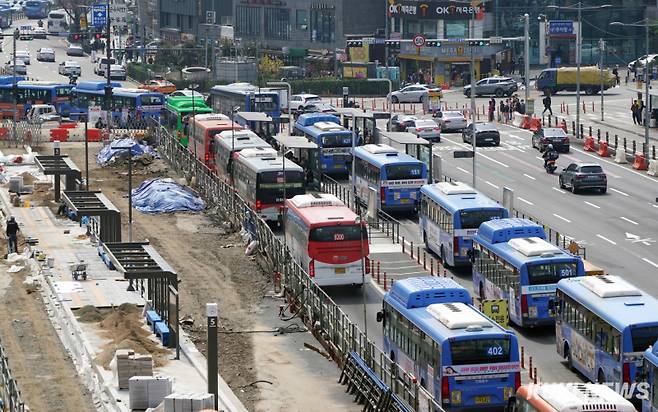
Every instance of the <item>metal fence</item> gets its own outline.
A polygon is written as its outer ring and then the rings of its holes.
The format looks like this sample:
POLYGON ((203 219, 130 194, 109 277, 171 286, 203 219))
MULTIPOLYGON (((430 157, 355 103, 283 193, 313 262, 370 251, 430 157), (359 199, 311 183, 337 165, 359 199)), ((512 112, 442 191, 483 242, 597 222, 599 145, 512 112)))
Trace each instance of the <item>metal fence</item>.
MULTIPOLYGON (((241 227, 247 221, 259 243, 259 251, 274 271, 280 272, 282 276, 282 284, 290 303, 291 310, 303 319, 315 336, 331 354, 338 363, 342 366, 350 352, 358 354, 366 365, 372 370, 391 391, 416 411, 441 411, 440 405, 427 390, 420 386, 415 377, 405 372, 372 342, 363 332, 294 260, 280 239, 276 237, 269 226, 255 214, 230 186, 223 182, 209 169, 186 149, 182 147, 171 133, 162 127, 158 127, 155 136, 162 156, 168 161, 173 169, 195 182, 198 192, 210 204, 220 209, 235 227, 241 227)), ((395 223, 388 223, 389 230, 393 232, 395 223)), ((399 410, 393 406, 384 410, 399 410)))
POLYGON ((22 400, 20 391, 16 380, 12 376, 9 366, 8 357, 4 348, 0 341, 0 398, 4 405, 3 411, 10 412, 25 412, 26 408, 25 404, 22 400))
POLYGON ((14 131, 14 122, 10 119, 3 119, 0 123, 0 141, 5 142, 6 145, 17 147, 19 146, 26 145, 37 147, 43 142, 49 138, 49 129, 42 129, 41 125, 24 121, 19 121, 15 123, 15 134, 14 131))

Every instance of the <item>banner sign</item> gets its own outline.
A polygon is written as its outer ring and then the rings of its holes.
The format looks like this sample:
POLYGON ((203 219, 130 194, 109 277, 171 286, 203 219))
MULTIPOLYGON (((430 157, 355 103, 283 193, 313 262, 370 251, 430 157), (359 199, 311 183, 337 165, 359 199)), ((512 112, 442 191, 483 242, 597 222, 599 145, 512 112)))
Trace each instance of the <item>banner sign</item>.
POLYGON ((495 374, 509 373, 518 372, 520 369, 520 364, 517 362, 508 362, 510 363, 486 364, 463 365, 443 366, 443 376, 472 375, 495 374))
POLYGON ((576 38, 576 33, 573 21, 549 21, 546 30, 546 34, 551 37, 558 38, 576 38))
POLYGON ((463 20, 471 20, 473 12, 476 16, 476 19, 481 20, 484 16, 484 5, 474 6, 467 4, 449 1, 426 1, 422 2, 406 0, 389 0, 387 7, 387 15, 390 17, 411 17, 417 19, 463 20))

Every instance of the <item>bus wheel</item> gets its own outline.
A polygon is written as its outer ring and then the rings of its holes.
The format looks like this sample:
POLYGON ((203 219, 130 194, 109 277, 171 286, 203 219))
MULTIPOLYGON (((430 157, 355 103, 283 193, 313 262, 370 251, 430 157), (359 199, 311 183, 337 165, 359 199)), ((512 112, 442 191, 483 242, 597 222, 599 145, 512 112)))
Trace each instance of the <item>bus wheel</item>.
POLYGON ((482 282, 480 282, 479 285, 479 296, 481 301, 485 300, 484 286, 482 282))
POLYGON ((598 383, 601 384, 605 383, 605 376, 603 370, 600 369, 598 373, 598 383))
POLYGON ((396 361, 395 358, 395 354, 392 350, 390 353, 390 358, 393 363, 397 362, 396 361))
POLYGON ((564 351, 565 356, 567 359, 567 363, 569 370, 574 370, 572 355, 570 351, 569 345, 566 343, 565 342, 564 351))

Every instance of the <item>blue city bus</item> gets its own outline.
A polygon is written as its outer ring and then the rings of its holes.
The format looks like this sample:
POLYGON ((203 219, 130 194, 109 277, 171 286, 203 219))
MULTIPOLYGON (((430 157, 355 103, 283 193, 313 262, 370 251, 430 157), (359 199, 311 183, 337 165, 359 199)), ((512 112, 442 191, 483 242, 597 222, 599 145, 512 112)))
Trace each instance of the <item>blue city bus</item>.
POLYGON ((502 410, 520 385, 519 349, 516 335, 511 331, 505 329, 471 305, 471 296, 467 290, 450 278, 430 277, 408 278, 396 281, 384 298, 382 311, 377 314, 377 320, 383 322, 384 349, 391 359, 417 378, 420 383, 446 410, 481 409, 502 410))
POLYGON ((0 5, 0 29, 6 29, 10 27, 13 23, 13 13, 8 3, 4 3, 0 5))
POLYGON ((317 175, 326 174, 332 175, 333 174, 345 175, 350 171, 352 159, 352 132, 341 125, 338 117, 320 113, 307 113, 299 116, 294 126, 294 133, 306 137, 309 141, 317 144, 319 150, 310 152, 310 166, 317 175))
POLYGON ((658 340, 653 345, 644 352, 644 356, 642 370, 642 379, 638 379, 639 382, 646 382, 646 389, 648 389, 647 397, 642 400, 642 412, 654 412, 658 411, 658 389, 657 385, 658 373, 658 340))
POLYGON ((571 254, 547 242, 543 227, 526 219, 510 218, 493 220, 482 223, 473 239, 472 260, 473 291, 482 299, 504 299, 508 301, 509 317, 512 322, 522 327, 549 325, 555 321, 550 307, 554 304, 556 285, 559 280, 571 277, 584 276, 584 265, 580 257, 571 254))
POLYGON ((441 182, 433 184, 424 185, 421 189, 421 209, 419 219, 421 231, 426 248, 439 255, 446 266, 468 266, 470 262, 468 254, 472 247, 472 239, 481 223, 493 219, 508 218, 508 211, 496 202, 467 185, 460 182, 441 182))
POLYGON ((369 205, 369 193, 373 190, 376 194, 376 207, 386 212, 393 212, 412 213, 418 211, 420 204, 420 187, 426 183, 428 171, 425 164, 412 156, 402 153, 387 145, 381 144, 368 144, 363 146, 359 146, 354 149, 355 167, 355 176, 353 176, 356 188, 358 200, 369 205))
MULTIPOLYGON (((557 352, 567 361, 568 367, 577 370, 592 382, 615 382, 627 385, 640 382, 644 374, 642 363, 645 352, 658 338, 658 300, 618 276, 608 275, 598 275, 564 279, 558 282, 554 309, 556 313, 555 323, 557 352)), ((631 402, 638 408, 642 405, 638 395, 642 393, 636 385, 631 402)))
MULTIPOLYGON (((114 123, 123 126, 130 122, 131 119, 146 119, 151 118, 159 121, 165 101, 165 96, 161 93, 138 89, 122 88, 120 82, 111 82, 112 90, 112 105, 111 112, 114 123)), ((102 81, 85 81, 77 84, 73 89, 73 99, 71 111, 72 113, 71 117, 76 119, 88 112, 89 106, 105 107, 106 103, 105 90, 106 82, 102 81)))
POLYGON ((246 83, 234 83, 227 85, 217 85, 212 88, 208 97, 208 105, 217 113, 221 113, 229 116, 233 116, 235 110, 243 112, 260 112, 265 113, 271 118, 274 125, 274 129, 278 132, 281 119, 281 111, 280 98, 278 93, 269 89, 262 89, 256 86, 246 83))
POLYGON ((24 10, 25 16, 29 19, 43 19, 47 18, 49 13, 51 9, 51 3, 47 0, 27 0, 24 5, 24 10))
MULTIPOLYGON (((55 106, 57 113, 63 116, 69 116, 71 108, 71 96, 73 87, 72 85, 48 81, 24 81, 23 77, 17 76, 17 107, 21 116, 25 114, 33 104, 51 104, 55 106)), ((9 111, 13 111, 13 80, 11 76, 0 76, 0 112, 4 113, 9 111)))

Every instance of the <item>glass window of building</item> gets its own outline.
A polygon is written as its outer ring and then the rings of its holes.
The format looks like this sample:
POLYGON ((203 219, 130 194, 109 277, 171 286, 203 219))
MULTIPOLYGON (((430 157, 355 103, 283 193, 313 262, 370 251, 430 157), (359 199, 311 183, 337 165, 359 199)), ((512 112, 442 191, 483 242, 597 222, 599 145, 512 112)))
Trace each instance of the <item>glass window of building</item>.
POLYGON ((282 40, 289 40, 290 36, 290 13, 288 9, 278 8, 264 8, 265 28, 265 34, 267 38, 282 40))
POLYGON ((445 32, 444 34, 445 38, 468 38, 469 28, 468 20, 450 21, 445 20, 444 23, 445 32))
POLYGON ((238 34, 245 35, 260 35, 260 8, 245 6, 236 6, 236 30, 238 34))
POLYGON ((311 42, 330 43, 335 41, 335 10, 332 8, 324 8, 320 9, 311 9, 311 42))
POLYGON ((296 10, 296 25, 297 29, 302 30, 306 30, 308 27, 308 10, 296 10))

